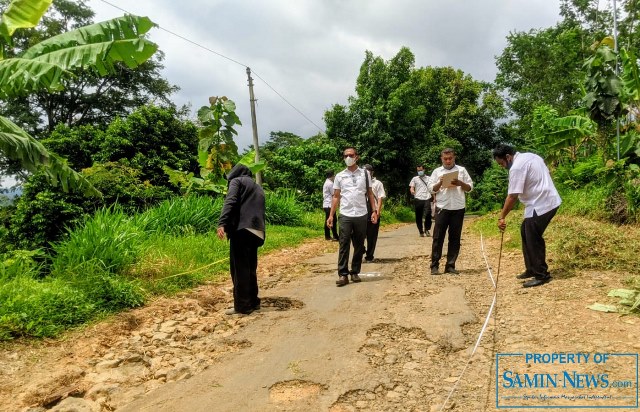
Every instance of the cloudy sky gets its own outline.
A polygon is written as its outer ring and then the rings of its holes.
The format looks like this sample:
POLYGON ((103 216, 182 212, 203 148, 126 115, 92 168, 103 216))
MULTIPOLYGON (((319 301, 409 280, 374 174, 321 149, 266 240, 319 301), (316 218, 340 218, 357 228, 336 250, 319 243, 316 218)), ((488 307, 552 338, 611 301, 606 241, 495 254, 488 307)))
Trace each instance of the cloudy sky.
MULTIPOLYGON (((150 37, 166 55, 164 76, 182 89, 172 97, 178 105, 189 104, 194 112, 208 101, 208 97, 225 95, 236 102, 238 114, 244 126, 239 128, 238 146, 242 149, 252 143, 252 133, 246 65, 254 72, 254 89, 257 102, 257 126, 261 145, 272 131, 288 131, 306 138, 324 129, 323 113, 335 103, 346 104, 348 96, 354 94, 355 81, 367 49, 387 61, 406 45, 416 56, 416 66, 452 66, 472 75, 475 79, 493 81, 495 77, 495 58, 506 45, 506 36, 513 31, 526 31, 553 26, 559 19, 559 1, 551 0, 187 0, 107 0, 112 4, 134 14, 147 16, 162 28, 151 30, 150 37), (175 33, 228 58, 223 57, 166 32, 162 29, 175 33)), ((96 13, 96 22, 120 16, 124 12, 102 0, 89 0, 88 4, 96 13)))

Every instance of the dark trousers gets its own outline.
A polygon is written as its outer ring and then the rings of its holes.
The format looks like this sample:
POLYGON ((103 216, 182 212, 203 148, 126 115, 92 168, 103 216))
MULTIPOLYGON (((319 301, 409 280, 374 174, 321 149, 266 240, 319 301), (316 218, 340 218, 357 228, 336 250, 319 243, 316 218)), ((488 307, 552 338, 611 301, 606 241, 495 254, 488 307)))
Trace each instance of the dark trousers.
POLYGON ((325 213, 324 229, 325 239, 329 240, 330 238, 331 240, 331 233, 333 238, 334 239, 338 239, 337 224, 336 214, 334 211, 333 220, 334 224, 333 224, 332 228, 329 228, 326 223, 327 219, 328 219, 330 214, 331 208, 323 208, 323 209, 325 213))
POLYGON ((543 279, 549 277, 548 267, 546 260, 546 244, 543 235, 550 222, 557 212, 558 207, 546 213, 538 216, 534 210, 533 217, 523 219, 521 226, 522 249, 527 273, 534 276, 539 279, 543 279))
POLYGON ((445 267, 445 271, 449 269, 455 269, 456 260, 459 254, 460 246, 460 242, 463 224, 465 209, 453 210, 437 209, 435 219, 431 257, 431 268, 438 268, 440 259, 441 258, 445 235, 448 233, 448 240, 447 259, 445 267))
POLYGON ((234 309, 240 313, 249 312, 261 304, 258 295, 257 270, 257 263, 258 247, 265 243, 262 239, 247 230, 238 230, 230 238, 230 269, 233 285, 234 309))
POLYGON ((426 231, 431 230, 432 223, 431 204, 432 199, 426 200, 414 199, 415 213, 415 218, 416 224, 420 234, 422 234, 426 231), (423 217, 424 219, 424 226, 423 223, 423 217))
POLYGON ((380 224, 379 219, 376 224, 371 223, 371 218, 372 212, 367 215, 366 249, 365 252, 365 260, 373 260, 378 237, 379 230, 380 224))
POLYGON ((363 257, 365 249, 364 246, 367 230, 367 215, 356 217, 349 217, 340 215, 339 220, 340 227, 339 232, 338 275, 358 274, 360 271, 363 257), (350 252, 350 242, 353 246, 354 252, 351 264, 351 270, 348 269, 348 264, 350 252))

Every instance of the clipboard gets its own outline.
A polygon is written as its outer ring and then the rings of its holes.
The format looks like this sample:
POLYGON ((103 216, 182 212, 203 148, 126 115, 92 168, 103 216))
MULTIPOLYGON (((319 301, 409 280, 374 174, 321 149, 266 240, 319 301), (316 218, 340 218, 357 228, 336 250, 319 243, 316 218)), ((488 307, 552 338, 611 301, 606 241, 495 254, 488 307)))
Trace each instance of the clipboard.
POLYGON ((451 183, 453 180, 458 179, 459 174, 457 170, 456 171, 450 172, 442 175, 442 184, 441 188, 448 188, 457 187, 451 183))

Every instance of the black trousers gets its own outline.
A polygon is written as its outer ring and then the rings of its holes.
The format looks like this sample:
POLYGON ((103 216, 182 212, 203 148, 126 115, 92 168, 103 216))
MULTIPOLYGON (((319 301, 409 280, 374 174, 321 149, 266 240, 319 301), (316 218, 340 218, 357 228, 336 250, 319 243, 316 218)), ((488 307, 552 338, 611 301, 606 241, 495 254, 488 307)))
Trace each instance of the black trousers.
POLYGON ((329 240, 333 237, 333 239, 338 239, 337 224, 336 214, 334 211, 333 220, 334 224, 333 224, 332 228, 329 228, 326 223, 327 219, 328 219, 330 214, 331 208, 323 208, 325 214, 324 229, 325 239, 329 240), (332 233, 333 236, 331 236, 332 233))
POLYGON ((371 221, 371 217, 372 213, 367 214, 367 227, 366 240, 365 259, 369 260, 373 260, 378 237, 380 224, 380 220, 379 219, 375 225, 371 221))
POLYGON ((522 250, 527 274, 533 275, 540 280, 549 277, 548 266, 546 262, 546 244, 543 235, 550 222, 557 212, 558 207, 546 213, 538 216, 534 210, 533 217, 523 219, 521 226, 522 250))
POLYGON ((265 241, 247 230, 238 230, 230 238, 230 269, 233 285, 234 307, 235 310, 242 313, 249 312, 259 305, 257 275, 257 261, 258 249, 265 241))
POLYGON ((438 268, 442 253, 445 235, 448 233, 448 240, 447 259, 445 267, 445 271, 449 269, 455 269, 456 260, 459 254, 460 246, 460 242, 463 224, 465 209, 453 210, 437 209, 435 219, 435 225, 433 233, 433 239, 431 257, 431 268, 438 268))
POLYGON ((422 234, 426 231, 430 231, 432 226, 432 222, 431 205, 432 199, 426 200, 414 199, 415 213, 415 218, 416 224, 420 234, 422 234), (424 219, 424 226, 423 223, 423 217, 424 219))
POLYGON ((349 217, 340 215, 339 220, 340 227, 339 232, 338 275, 356 274, 360 273, 362 261, 365 250, 364 246, 367 230, 367 215, 356 217, 349 217), (350 252, 350 242, 353 246, 354 252, 351 264, 351 270, 348 269, 348 264, 350 252))

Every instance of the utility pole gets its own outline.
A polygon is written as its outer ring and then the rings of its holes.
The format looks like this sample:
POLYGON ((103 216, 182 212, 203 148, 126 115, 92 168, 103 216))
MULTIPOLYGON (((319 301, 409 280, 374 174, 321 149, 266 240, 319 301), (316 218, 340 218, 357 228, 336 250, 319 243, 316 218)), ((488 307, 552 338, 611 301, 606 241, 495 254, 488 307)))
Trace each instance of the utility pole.
MULTIPOLYGON (((246 71, 248 78, 248 83, 250 95, 251 115, 252 120, 253 140, 253 144, 255 152, 255 160, 256 164, 260 160, 259 153, 259 148, 256 116, 255 105, 256 100, 254 96, 253 85, 253 80, 251 76, 251 69, 247 66, 246 71)), ((256 174, 256 184, 262 185, 261 171, 256 174)))
MULTIPOLYGON (((616 0, 613 0, 613 27, 614 47, 614 51, 616 56, 615 63, 615 73, 617 77, 619 75, 618 56, 618 50, 617 27, 617 15, 616 0)), ((617 148, 617 160, 620 161, 620 119, 618 116, 616 119, 616 126, 617 148)))

